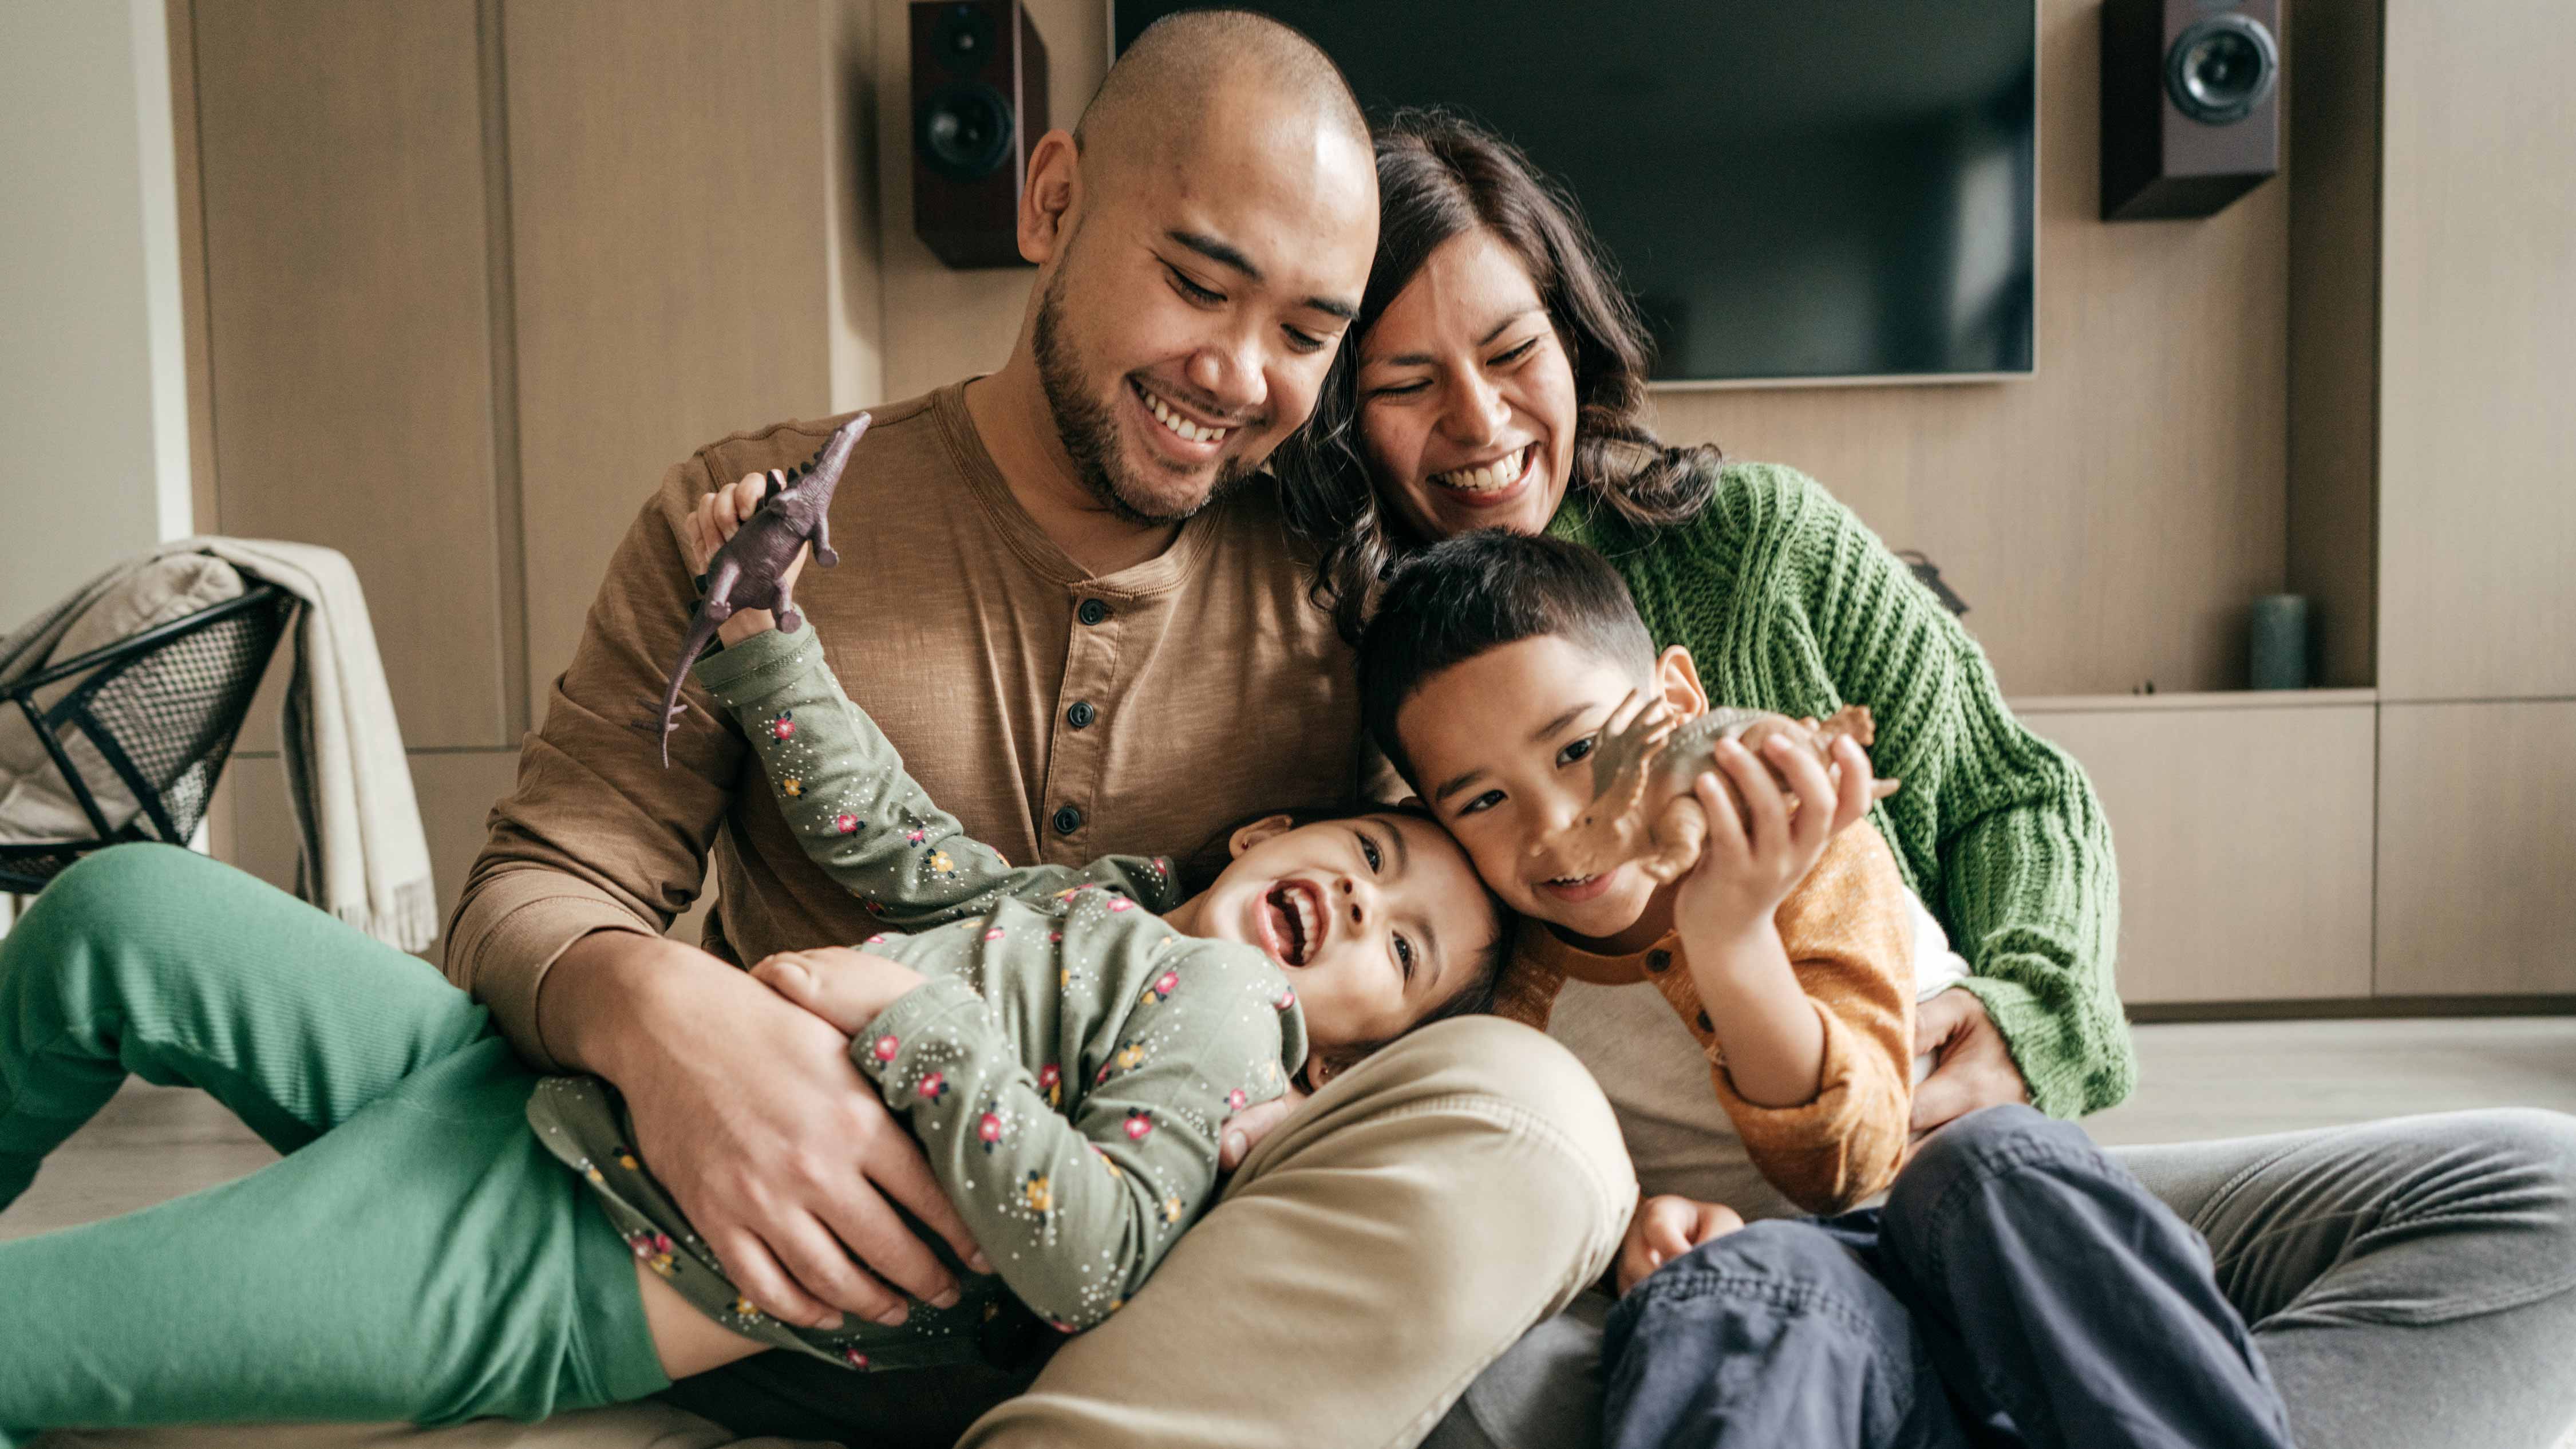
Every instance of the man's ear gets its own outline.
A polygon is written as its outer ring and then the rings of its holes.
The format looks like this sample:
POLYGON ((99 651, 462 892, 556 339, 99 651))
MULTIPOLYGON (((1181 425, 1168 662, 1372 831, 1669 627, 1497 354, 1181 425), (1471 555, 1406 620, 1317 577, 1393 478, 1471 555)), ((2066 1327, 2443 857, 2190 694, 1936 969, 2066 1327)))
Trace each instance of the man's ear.
POLYGON ((1694 719, 1708 709, 1708 698, 1697 672, 1695 662, 1686 646, 1674 645, 1663 651, 1655 666, 1654 689, 1666 708, 1677 721, 1694 719))
POLYGON ((1070 233, 1069 223, 1082 195, 1079 153, 1070 132, 1060 129, 1048 131, 1032 151, 1017 213, 1017 246, 1023 260, 1042 265, 1058 255, 1070 233))
POLYGON ((1286 813, 1271 815, 1241 827, 1234 832, 1229 841, 1230 858, 1239 858, 1249 850, 1294 828, 1294 822, 1286 813))

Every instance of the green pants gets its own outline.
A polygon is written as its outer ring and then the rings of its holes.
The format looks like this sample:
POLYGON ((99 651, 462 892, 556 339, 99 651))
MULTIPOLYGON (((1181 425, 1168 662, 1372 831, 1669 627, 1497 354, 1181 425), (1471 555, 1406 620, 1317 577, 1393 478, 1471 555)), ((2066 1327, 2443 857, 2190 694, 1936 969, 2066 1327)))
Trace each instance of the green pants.
POLYGON ((28 1428, 263 1420, 405 1420, 435 1424, 495 1414, 529 1421, 562 1410, 644 1397, 667 1386, 644 1322, 630 1254, 582 1184, 539 1146, 522 1115, 536 1081, 473 1003, 431 968, 240 872, 168 846, 125 846, 99 853, 58 878, 0 943, 0 1208, 25 1191, 43 1157, 111 1098, 126 1075, 200 1088, 220 1101, 286 1157, 247 1178, 110 1221, 0 1244, 0 1425, 28 1428))

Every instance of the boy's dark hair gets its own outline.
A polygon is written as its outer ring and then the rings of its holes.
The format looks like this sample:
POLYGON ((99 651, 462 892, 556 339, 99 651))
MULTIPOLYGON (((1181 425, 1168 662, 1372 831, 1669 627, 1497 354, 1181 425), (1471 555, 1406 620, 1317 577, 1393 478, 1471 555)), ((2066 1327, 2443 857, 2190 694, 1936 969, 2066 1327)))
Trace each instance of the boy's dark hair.
MULTIPOLYGON (((1208 890, 1232 860, 1231 840, 1240 829, 1276 815, 1287 816, 1291 830, 1374 815, 1407 817, 1439 825, 1429 810, 1416 803, 1343 802, 1338 804, 1295 807, 1259 811, 1222 827, 1175 865, 1175 880, 1186 897, 1208 890)), ((1410 1029, 1457 1017, 1489 1013, 1496 1002, 1499 985, 1512 957, 1517 917, 1510 907, 1477 877, 1495 920, 1495 936, 1490 945, 1474 959, 1472 977, 1410 1029)), ((1334 1054, 1334 1068, 1345 1067, 1389 1043, 1356 1044, 1334 1054)))
POLYGON ((1369 735, 1408 781, 1422 787, 1395 729, 1401 708, 1435 675, 1503 646, 1536 637, 1559 637, 1646 680, 1654 666, 1657 651, 1622 578, 1601 555, 1581 545, 1547 537, 1488 530, 1454 536, 1398 562, 1360 639, 1358 661, 1363 720, 1369 735))

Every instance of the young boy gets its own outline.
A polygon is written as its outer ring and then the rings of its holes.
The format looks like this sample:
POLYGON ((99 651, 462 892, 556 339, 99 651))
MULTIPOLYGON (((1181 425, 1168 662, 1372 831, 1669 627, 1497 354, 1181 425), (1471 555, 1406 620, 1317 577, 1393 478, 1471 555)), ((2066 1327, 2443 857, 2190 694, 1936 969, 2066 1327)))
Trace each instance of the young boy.
POLYGON ((1554 876, 1546 841, 1593 802, 1590 751, 1634 692, 1686 721, 1710 707, 1687 649, 1656 651, 1617 573, 1589 549, 1549 538, 1486 533, 1455 537, 1409 558, 1389 581, 1360 647, 1363 711, 1371 737, 1460 841, 1494 891, 1528 919, 1497 1010, 1542 1027, 1568 983, 1651 988, 1683 1019, 1726 1117, 1756 1167, 1794 1205, 1838 1217, 1744 1227, 1731 1205, 1666 1196, 1642 1202, 1621 1257, 1602 1359, 1610 1445, 1804 1446, 1833 1449, 1968 1443, 2286 1445, 2286 1416, 2245 1328, 2215 1288, 2204 1245, 2076 1129, 2015 1106, 1974 1114, 1934 1135, 1908 1166, 1916 904, 1875 828, 1856 822, 1872 796, 1868 762, 1845 740, 1830 775, 1811 753, 1778 739, 1759 757, 1728 743, 1693 792, 1710 825, 1700 865, 1666 886, 1631 865, 1579 879, 1554 876), (1893 1183, 1887 1208, 1849 1210, 1893 1183))

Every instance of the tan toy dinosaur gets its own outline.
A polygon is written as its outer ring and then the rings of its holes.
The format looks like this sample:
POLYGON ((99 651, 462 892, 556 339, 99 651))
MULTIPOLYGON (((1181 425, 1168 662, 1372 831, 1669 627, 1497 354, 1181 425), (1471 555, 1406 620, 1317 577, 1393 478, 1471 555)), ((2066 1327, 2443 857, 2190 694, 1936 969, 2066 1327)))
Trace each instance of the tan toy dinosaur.
MULTIPOLYGON (((1592 755, 1595 800, 1577 822, 1531 845, 1531 857, 1549 860, 1554 878, 1574 878, 1602 874, 1634 860, 1659 885, 1677 879, 1698 864, 1707 832, 1707 817, 1692 795, 1693 781, 1713 767, 1715 746, 1724 739, 1735 738, 1757 755, 1771 736, 1784 734, 1814 753, 1833 777, 1832 746, 1846 736, 1865 749, 1875 740, 1873 719, 1866 706, 1847 705, 1822 722, 1755 710, 1715 708, 1677 726, 1661 704, 1646 705, 1633 693, 1613 712, 1592 755)), ((1895 792, 1896 781, 1876 781, 1874 788, 1879 799, 1895 792)), ((1727 790, 1740 810, 1744 804, 1731 781, 1727 790)))

